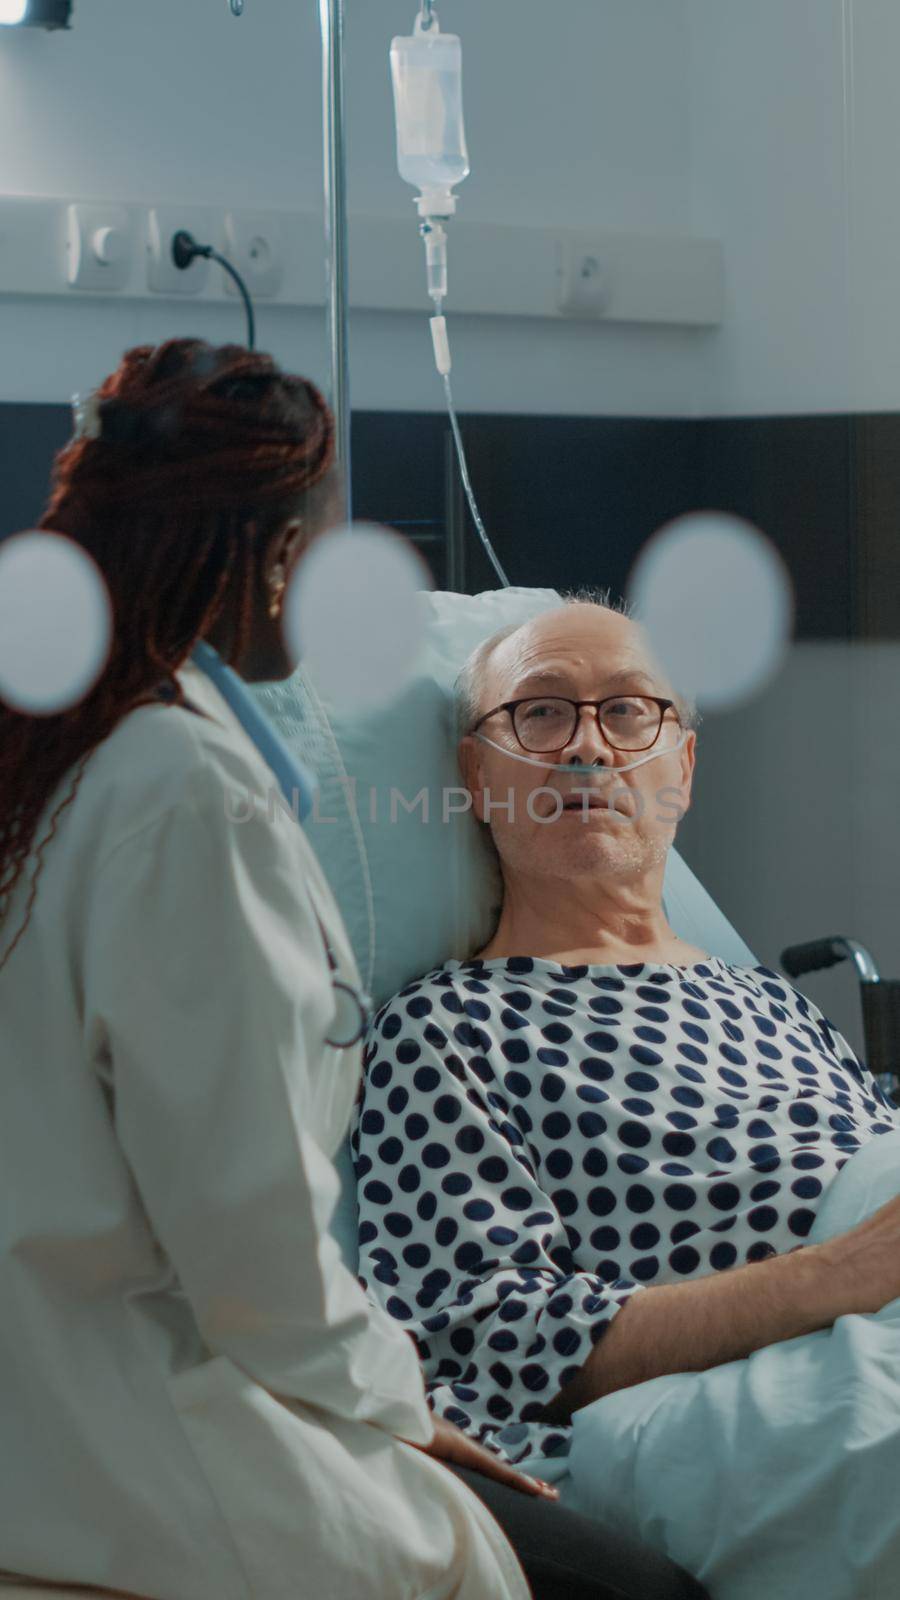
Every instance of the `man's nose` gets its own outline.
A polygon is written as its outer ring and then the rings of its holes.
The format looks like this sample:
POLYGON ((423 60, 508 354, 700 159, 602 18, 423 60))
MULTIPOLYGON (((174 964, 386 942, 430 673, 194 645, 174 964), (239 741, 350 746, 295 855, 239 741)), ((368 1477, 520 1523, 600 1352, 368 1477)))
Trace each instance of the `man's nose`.
POLYGON ((569 742, 565 747, 561 757, 564 763, 596 764, 598 761, 607 765, 613 765, 615 761, 615 752, 602 731, 596 709, 587 704, 579 708, 577 725, 569 742))

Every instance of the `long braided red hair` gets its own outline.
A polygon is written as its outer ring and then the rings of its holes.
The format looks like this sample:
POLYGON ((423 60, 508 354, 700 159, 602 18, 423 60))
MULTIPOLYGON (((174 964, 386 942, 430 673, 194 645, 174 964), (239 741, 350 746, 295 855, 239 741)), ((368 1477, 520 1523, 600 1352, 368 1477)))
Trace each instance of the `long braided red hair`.
POLYGON ((2 968, 28 924, 46 847, 75 795, 89 756, 131 709, 156 697, 159 683, 169 682, 174 705, 184 701, 174 674, 235 593, 236 630, 229 660, 241 658, 251 624, 259 559, 269 533, 299 510, 305 494, 323 478, 334 460, 334 420, 320 392, 309 381, 282 373, 271 357, 231 345, 216 349, 196 339, 132 348, 97 392, 102 435, 71 440, 54 460, 50 497, 38 527, 67 535, 88 551, 105 579, 114 618, 109 658, 97 683, 78 704, 56 715, 29 715, 0 702, 0 925, 32 852, 35 866, 22 925, 0 962, 2 968), (35 838, 41 816, 66 776, 71 775, 37 846, 35 838))

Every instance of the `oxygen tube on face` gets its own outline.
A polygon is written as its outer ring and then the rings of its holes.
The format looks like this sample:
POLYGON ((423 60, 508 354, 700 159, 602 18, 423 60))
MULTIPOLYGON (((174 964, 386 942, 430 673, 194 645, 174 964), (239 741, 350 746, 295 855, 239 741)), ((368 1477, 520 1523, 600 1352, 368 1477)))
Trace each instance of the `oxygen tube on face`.
POLYGON ((451 189, 468 175, 470 169, 463 122, 461 41, 457 35, 442 34, 432 0, 423 0, 411 37, 399 36, 392 41, 390 56, 396 120, 398 169, 402 178, 420 190, 416 203, 421 221, 419 230, 425 244, 427 290, 436 310, 430 321, 436 368, 442 380, 464 490, 479 538, 503 587, 510 583, 492 547, 479 512, 470 479, 450 383, 451 361, 446 321, 442 309, 448 293, 447 232, 444 225, 456 212, 456 198, 451 189))
POLYGON ((617 778, 623 773, 643 765, 659 757, 677 752, 684 746, 688 736, 686 731, 673 746, 653 750, 634 761, 621 766, 607 767, 588 766, 581 763, 568 763, 564 765, 554 762, 541 761, 533 756, 524 755, 510 750, 479 732, 473 736, 510 758, 527 763, 548 771, 556 768, 567 775, 576 774, 588 774, 595 778, 599 775, 617 778))

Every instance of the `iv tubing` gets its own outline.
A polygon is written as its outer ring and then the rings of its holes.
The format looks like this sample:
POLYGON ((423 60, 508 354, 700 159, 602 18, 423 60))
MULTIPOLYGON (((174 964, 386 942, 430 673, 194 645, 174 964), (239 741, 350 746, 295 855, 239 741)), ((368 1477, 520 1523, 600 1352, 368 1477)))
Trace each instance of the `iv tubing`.
POLYGON ((436 366, 443 383, 448 412, 463 485, 474 524, 486 553, 503 587, 511 587, 510 582, 495 554, 481 518, 470 479, 464 447, 453 400, 449 373, 452 366, 445 318, 440 314, 441 300, 435 295, 434 301, 439 314, 430 319, 430 323, 436 366))
POLYGON ((473 520, 482 544, 503 587, 510 587, 510 582, 493 550, 481 518, 470 480, 464 448, 453 401, 449 373, 443 372, 442 377, 453 436, 458 458, 462 481, 473 520))

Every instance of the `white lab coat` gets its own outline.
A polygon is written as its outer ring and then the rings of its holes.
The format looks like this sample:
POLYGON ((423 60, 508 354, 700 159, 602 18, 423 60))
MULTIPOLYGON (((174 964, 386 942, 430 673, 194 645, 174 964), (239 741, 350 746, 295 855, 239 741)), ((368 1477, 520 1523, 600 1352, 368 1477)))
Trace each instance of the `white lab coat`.
MULTIPOLYGON (((47 848, 30 924, 0 977, 0 1570, 123 1589, 158 1600, 397 1600, 422 1596, 523 1600, 529 1591, 508 1545, 475 1496, 438 1464, 393 1436, 426 1443, 432 1431, 413 1345, 399 1327, 368 1303, 325 1230, 339 1190, 331 1159, 344 1133, 357 1087, 361 1051, 324 1045, 335 1006, 315 905, 347 979, 360 982, 335 904, 303 831, 288 814, 233 821, 248 789, 266 797, 276 782, 217 690, 191 663, 179 673, 187 696, 206 716, 161 704, 134 710, 95 753, 47 848)), ((3 952, 23 920, 22 885, 0 930, 3 952)))

